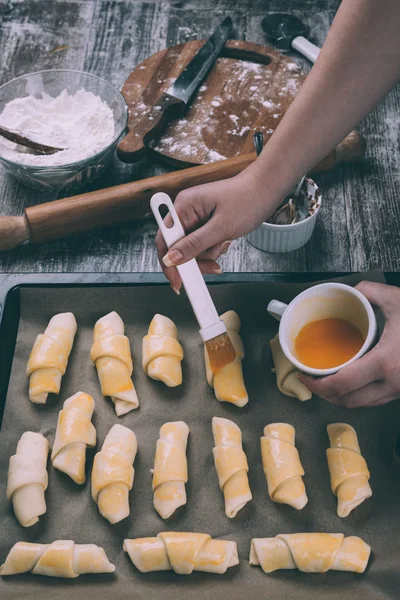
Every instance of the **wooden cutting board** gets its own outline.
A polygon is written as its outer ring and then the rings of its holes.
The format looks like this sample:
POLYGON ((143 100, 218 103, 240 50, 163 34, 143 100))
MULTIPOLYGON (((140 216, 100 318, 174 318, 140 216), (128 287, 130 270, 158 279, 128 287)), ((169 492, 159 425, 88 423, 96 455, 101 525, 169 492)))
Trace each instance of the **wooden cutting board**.
MULTIPOLYGON (((268 47, 243 41, 229 40, 214 66, 198 91, 184 117, 171 122, 160 139, 152 144, 152 152, 175 166, 183 167, 209 163, 253 151, 252 134, 257 130, 263 132, 265 142, 270 138, 305 79, 296 63, 286 56, 268 47)), ((134 69, 121 89, 129 108, 129 130, 135 129, 135 121, 151 108, 157 99, 171 84, 202 46, 205 40, 196 40, 162 50, 146 59, 134 69)))

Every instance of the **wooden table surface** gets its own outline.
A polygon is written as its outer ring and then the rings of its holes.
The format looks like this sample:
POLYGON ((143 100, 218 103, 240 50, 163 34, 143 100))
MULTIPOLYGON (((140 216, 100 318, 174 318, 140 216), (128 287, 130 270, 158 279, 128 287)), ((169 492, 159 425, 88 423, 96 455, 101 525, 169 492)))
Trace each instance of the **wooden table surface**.
MULTIPOLYGON (((234 37, 260 43, 266 42, 261 27, 262 17, 268 12, 294 12, 310 25, 313 42, 322 45, 339 4, 338 0, 175 0, 0 0, 0 82, 4 83, 17 76, 42 69, 68 68, 88 71, 105 78, 120 88, 134 66, 147 56, 169 45, 208 36, 225 16, 232 15, 235 30, 234 37)), ((400 91, 397 87, 360 126, 369 146, 367 158, 359 165, 347 165, 316 178, 323 191, 323 207, 313 238, 304 249, 285 255, 272 255, 256 250, 244 239, 238 240, 221 262, 224 271, 240 272, 357 271, 382 268, 388 271, 400 270, 399 194, 400 190, 400 91)), ((154 247, 155 225, 151 219, 139 223, 79 236, 39 247, 27 246, 0 255, 0 272, 142 272, 159 270, 154 247)), ((56 195, 30 190, 22 187, 0 171, 0 215, 20 215, 25 207, 54 199, 56 195)), ((136 165, 123 165, 116 158, 109 172, 91 188, 110 186, 163 172, 165 167, 144 160, 136 165)), ((307 60, 292 54, 305 70, 309 68, 307 60)))

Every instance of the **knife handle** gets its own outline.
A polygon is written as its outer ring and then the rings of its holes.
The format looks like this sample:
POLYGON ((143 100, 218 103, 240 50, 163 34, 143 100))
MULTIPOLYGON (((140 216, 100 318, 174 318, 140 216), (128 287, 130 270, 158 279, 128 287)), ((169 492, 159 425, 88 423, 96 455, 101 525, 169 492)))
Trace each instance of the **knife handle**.
POLYGON ((183 101, 165 92, 158 99, 148 113, 141 119, 134 123, 126 137, 122 139, 117 148, 117 154, 120 160, 127 163, 133 163, 138 161, 144 156, 147 151, 146 145, 155 138, 159 137, 169 121, 183 114, 186 105, 183 101))

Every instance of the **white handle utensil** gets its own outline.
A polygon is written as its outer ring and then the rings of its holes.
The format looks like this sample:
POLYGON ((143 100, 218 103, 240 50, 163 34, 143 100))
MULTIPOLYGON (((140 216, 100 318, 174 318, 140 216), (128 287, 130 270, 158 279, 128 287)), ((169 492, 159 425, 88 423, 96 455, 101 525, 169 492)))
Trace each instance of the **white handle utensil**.
MULTIPOLYGON (((180 276, 200 327, 200 334, 204 342, 205 342, 227 332, 225 324, 221 321, 197 263, 194 258, 184 264, 176 267, 180 276)), ((153 195, 150 204, 153 213, 168 248, 169 248, 186 235, 170 197, 165 193, 160 192, 153 195), (173 221, 173 225, 170 228, 165 225, 164 220, 160 212, 160 207, 166 206, 173 221)))
POLYGON ((291 44, 293 49, 304 55, 307 58, 313 63, 315 63, 321 50, 322 49, 317 46, 304 37, 302 36, 298 36, 293 39, 291 44))

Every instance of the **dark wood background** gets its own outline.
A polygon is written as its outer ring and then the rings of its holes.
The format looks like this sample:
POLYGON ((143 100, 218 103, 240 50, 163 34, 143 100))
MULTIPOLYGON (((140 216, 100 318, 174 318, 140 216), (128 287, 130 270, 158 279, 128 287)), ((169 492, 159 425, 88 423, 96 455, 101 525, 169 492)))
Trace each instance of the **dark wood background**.
MULTIPOLYGON (((28 72, 52 68, 70 68, 89 71, 121 87, 132 68, 147 56, 169 45, 208 36, 228 13, 233 19, 236 38, 265 43, 260 21, 267 12, 294 12, 310 25, 313 42, 322 45, 339 4, 338 0, 164 0, 72 0, 0 0, 0 84, 28 72)), ((256 250, 244 239, 238 240, 221 262, 224 271, 272 272, 285 271, 356 271, 380 268, 390 271, 400 270, 400 230, 399 221, 400 91, 396 88, 360 126, 369 144, 368 157, 359 165, 342 167, 336 171, 316 178, 322 187, 324 204, 313 238, 305 248, 287 255, 272 255, 256 250)), ((0 272, 127 272, 159 270, 153 243, 156 229, 151 219, 133 225, 96 232, 38 247, 25 247, 0 255, 0 272)), ((24 207, 54 199, 55 195, 32 191, 22 187, 0 171, 0 214, 21 215, 24 207)), ((162 172, 166 167, 145 160, 135 166, 123 165, 116 158, 109 172, 91 188, 110 186, 162 172)), ((310 63, 293 53, 293 57, 308 71, 310 63)))

